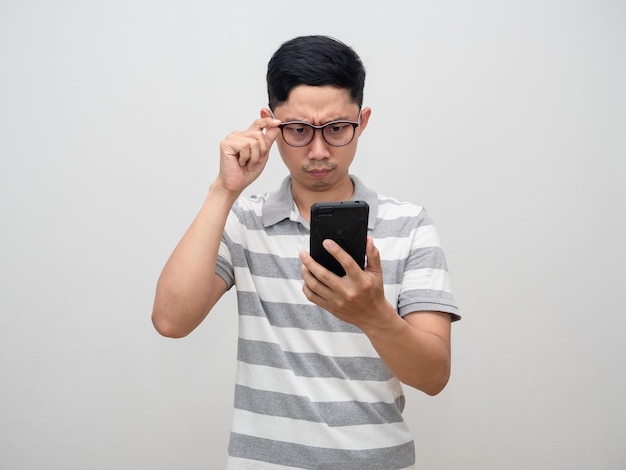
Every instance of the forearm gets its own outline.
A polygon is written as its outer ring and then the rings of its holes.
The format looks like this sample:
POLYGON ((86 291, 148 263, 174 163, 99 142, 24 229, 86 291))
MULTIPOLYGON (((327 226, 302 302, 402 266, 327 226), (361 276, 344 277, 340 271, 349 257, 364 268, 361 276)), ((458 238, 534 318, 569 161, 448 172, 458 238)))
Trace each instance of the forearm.
POLYGON ((156 329, 165 336, 178 337, 187 335, 203 320, 221 294, 218 290, 222 287, 217 285, 215 270, 220 242, 230 208, 237 197, 224 191, 215 183, 210 189, 206 199, 198 214, 166 263, 157 284, 152 319, 156 329))
POLYGON ((431 312, 418 312, 409 315, 410 319, 402 319, 389 304, 383 322, 363 329, 383 361, 394 375, 401 381, 430 395, 437 395, 447 384, 450 374, 451 359, 449 343, 449 331, 445 332, 445 323, 450 321, 442 314, 431 312), (428 327, 421 329, 416 327, 413 323, 423 322, 427 323, 434 322, 444 326, 437 329, 443 330, 445 334, 437 334, 428 327), (421 314, 425 318, 418 318, 421 314))

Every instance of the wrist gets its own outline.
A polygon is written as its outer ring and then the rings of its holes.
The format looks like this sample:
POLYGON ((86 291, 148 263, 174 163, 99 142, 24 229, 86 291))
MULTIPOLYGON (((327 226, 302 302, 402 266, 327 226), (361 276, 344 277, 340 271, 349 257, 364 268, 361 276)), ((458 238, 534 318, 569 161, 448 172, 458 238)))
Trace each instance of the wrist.
POLYGON ((394 336, 399 334, 405 323, 392 306, 387 301, 377 310, 378 314, 372 316, 368 322, 358 326, 370 339, 394 336))
POLYGON ((219 177, 210 185, 209 191, 208 198, 216 198, 223 201, 231 206, 237 199, 240 195, 242 191, 240 190, 235 191, 230 189, 225 185, 223 183, 219 177))

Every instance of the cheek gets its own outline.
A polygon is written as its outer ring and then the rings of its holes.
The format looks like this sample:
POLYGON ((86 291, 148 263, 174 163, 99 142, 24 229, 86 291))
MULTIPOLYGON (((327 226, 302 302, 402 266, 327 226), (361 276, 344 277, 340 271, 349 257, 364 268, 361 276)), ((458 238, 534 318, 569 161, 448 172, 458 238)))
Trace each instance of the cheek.
POLYGON ((278 149, 283 163, 287 168, 290 172, 299 165, 300 160, 289 147, 287 148, 281 148, 279 145, 278 149))
POLYGON ((291 162, 295 163, 301 159, 304 154, 304 148, 298 148, 287 145, 283 140, 277 140, 276 143, 279 153, 283 161, 287 164, 291 162))
POLYGON ((285 154, 285 150, 286 145, 282 139, 283 138, 279 135, 276 140, 275 143, 281 156, 285 154))
POLYGON ((290 160, 291 156, 289 151, 289 147, 281 140, 277 140, 276 143, 279 153, 283 161, 286 163, 290 160))
POLYGON ((338 152, 335 155, 336 160, 343 166, 349 166, 352 162, 355 156, 356 146, 352 144, 348 146, 343 148, 338 152))

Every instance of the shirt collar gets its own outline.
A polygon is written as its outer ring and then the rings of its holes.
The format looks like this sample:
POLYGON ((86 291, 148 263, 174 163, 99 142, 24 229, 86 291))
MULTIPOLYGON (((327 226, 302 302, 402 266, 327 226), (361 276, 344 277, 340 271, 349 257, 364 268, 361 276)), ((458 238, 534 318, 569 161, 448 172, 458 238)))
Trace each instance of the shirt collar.
MULTIPOLYGON (((292 176, 287 176, 282 182, 278 190, 269 194, 266 202, 263 206, 262 212, 263 226, 268 227, 274 225, 286 219, 297 219, 297 214, 294 215, 295 205, 291 189, 292 176)), ((369 206, 369 212, 368 229, 374 228, 378 213, 378 200, 377 193, 373 190, 365 186, 359 178, 353 175, 349 175, 354 184, 355 190, 351 200, 361 200, 367 202, 369 206)))

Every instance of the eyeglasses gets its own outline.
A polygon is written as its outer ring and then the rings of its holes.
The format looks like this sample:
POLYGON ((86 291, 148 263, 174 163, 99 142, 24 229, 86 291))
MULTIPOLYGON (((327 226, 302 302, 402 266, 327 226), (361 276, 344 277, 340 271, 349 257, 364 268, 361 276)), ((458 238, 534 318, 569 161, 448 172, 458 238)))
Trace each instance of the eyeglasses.
POLYGON ((306 146, 312 142, 314 138, 316 130, 320 130, 323 138, 329 145, 339 147, 348 145, 353 139, 355 135, 356 129, 360 124, 361 112, 359 112, 358 121, 338 120, 332 121, 320 126, 318 126, 302 121, 290 121, 282 123, 278 126, 281 130, 284 141, 289 145, 295 147, 302 147, 306 146))

